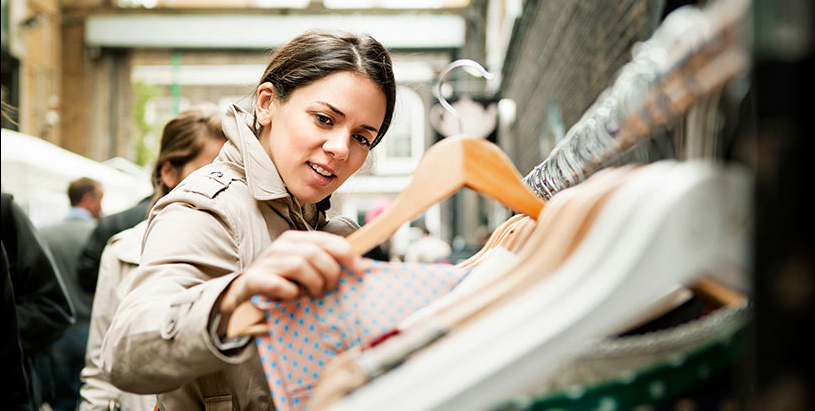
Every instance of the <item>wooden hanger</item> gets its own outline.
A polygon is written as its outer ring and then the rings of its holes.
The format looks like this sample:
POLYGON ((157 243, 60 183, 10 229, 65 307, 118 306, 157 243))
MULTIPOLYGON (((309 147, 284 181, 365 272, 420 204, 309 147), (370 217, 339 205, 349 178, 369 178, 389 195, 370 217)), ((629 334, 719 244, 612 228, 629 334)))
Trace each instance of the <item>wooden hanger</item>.
POLYGON ((516 224, 525 216, 522 214, 515 214, 502 223, 495 229, 486 242, 477 252, 462 262, 456 264, 457 267, 465 269, 472 267, 490 250, 498 246, 502 241, 506 239, 507 233, 512 231, 516 226, 516 224))
MULTIPOLYGON (((398 195, 391 206, 366 225, 347 237, 352 249, 359 254, 363 254, 389 238, 401 225, 414 219, 431 206, 444 200, 463 187, 467 187, 495 200, 515 211, 536 219, 544 206, 544 201, 523 183, 521 175, 503 151, 494 144, 485 139, 463 136, 451 136, 431 146, 423 156, 407 187, 398 195)), ((264 313, 246 300, 238 306, 231 316, 227 328, 227 337, 231 338, 244 335, 259 335, 267 332, 264 322, 264 313)))
POLYGON ((691 291, 710 302, 723 307, 738 307, 744 305, 748 300, 748 296, 744 293, 710 276, 702 276, 695 283, 690 286, 691 291))
POLYGON ((542 281, 559 267, 584 237, 606 200, 625 179, 639 167, 631 165, 601 170, 583 183, 558 193, 547 207, 536 227, 518 253, 518 262, 504 274, 478 287, 468 290, 458 301, 435 313, 434 322, 460 326, 474 319, 480 313, 503 301, 509 301, 516 295, 523 292, 532 284, 542 281))
MULTIPOLYGON (((528 216, 524 216, 520 220, 515 223, 499 240, 492 248, 494 249, 499 247, 510 252, 515 252, 521 249, 525 242, 537 226, 537 221, 528 216)), ((472 267, 477 266, 485 257, 482 256, 482 258, 472 263, 472 267)))
POLYGON ((544 206, 543 200, 535 195, 522 181, 522 177, 508 157, 494 144, 485 139, 463 136, 453 136, 436 143, 427 150, 413 175, 410 183, 397 197, 391 207, 387 209, 375 219, 347 237, 357 253, 364 253, 387 239, 403 224, 416 218, 429 207, 442 201, 465 186, 501 203, 514 211, 536 218, 544 206))

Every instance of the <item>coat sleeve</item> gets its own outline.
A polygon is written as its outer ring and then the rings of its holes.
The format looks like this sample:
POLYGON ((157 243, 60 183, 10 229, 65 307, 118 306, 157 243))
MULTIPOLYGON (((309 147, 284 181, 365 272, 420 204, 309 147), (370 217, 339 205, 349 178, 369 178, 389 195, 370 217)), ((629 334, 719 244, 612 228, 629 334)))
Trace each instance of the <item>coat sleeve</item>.
POLYGON ((141 262, 128 293, 120 304, 102 344, 102 368, 114 385, 121 389, 136 393, 159 393, 174 389, 198 377, 250 359, 252 344, 228 352, 221 352, 215 347, 209 333, 208 327, 214 305, 224 290, 242 268, 232 222, 225 210, 217 210, 181 201, 175 201, 156 209, 150 219, 144 240, 141 262))
POLYGON ((27 353, 44 350, 52 345, 74 321, 75 313, 60 275, 47 250, 37 233, 35 228, 22 209, 8 196, 4 194, 2 204, 2 221, 3 243, 8 254, 10 275, 15 296, 20 337, 23 351, 27 353))

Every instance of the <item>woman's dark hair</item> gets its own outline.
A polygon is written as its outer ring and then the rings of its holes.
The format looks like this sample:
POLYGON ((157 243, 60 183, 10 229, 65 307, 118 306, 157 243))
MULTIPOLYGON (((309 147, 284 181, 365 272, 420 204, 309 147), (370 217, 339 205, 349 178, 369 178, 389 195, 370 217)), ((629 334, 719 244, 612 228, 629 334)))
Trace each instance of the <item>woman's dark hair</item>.
MULTIPOLYGON (((386 113, 377 135, 371 145, 372 149, 377 144, 390 126, 394 110, 396 94, 396 86, 393 74, 392 63, 389 53, 378 41, 367 35, 359 35, 338 31, 313 30, 300 35, 274 52, 258 86, 266 82, 271 83, 275 89, 276 97, 285 102, 293 91, 336 72, 348 71, 360 74, 379 85, 386 98, 386 113)), ((253 130, 258 137, 262 129, 255 118, 253 130)))
POLYGON ((152 201, 153 206, 162 197, 171 191, 172 187, 168 187, 161 178, 161 169, 164 162, 169 162, 171 166, 180 171, 186 164, 198 156, 204 148, 206 142, 211 139, 227 140, 222 128, 222 115, 213 107, 197 107, 185 111, 177 115, 164 126, 161 139, 159 153, 154 165, 152 175, 152 181, 154 189, 154 195, 152 201))

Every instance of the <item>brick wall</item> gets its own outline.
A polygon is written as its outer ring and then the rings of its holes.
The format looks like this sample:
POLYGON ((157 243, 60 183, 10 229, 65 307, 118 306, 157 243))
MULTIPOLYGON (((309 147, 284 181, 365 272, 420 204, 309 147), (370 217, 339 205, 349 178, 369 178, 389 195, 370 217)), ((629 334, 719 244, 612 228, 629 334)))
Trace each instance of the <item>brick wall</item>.
POLYGON ((556 142, 559 132, 568 130, 580 117, 606 87, 610 86, 618 69, 631 59, 631 48, 636 42, 647 39, 656 27, 662 14, 665 2, 644 0, 592 1, 566 0, 558 1, 528 0, 516 27, 504 67, 501 97, 513 99, 517 106, 516 121, 501 138, 501 145, 524 175, 543 160, 556 142))

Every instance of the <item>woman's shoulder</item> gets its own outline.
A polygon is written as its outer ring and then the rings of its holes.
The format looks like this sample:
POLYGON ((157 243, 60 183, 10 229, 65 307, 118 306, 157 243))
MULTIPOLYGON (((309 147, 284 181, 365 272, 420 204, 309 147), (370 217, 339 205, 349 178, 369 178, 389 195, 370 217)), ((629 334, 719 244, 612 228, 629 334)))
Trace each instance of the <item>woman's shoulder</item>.
POLYGON ((193 172, 169 193, 160 199, 152 209, 150 215, 151 221, 159 219, 161 215, 167 215, 165 221, 174 220, 171 224, 178 227, 186 225, 199 226, 210 223, 213 219, 232 232, 242 232, 244 226, 253 224, 263 217, 257 202, 253 197, 247 184, 242 169, 229 163, 218 162, 207 165, 193 172))
POLYGON ((339 215, 327 219, 325 224, 321 227, 319 227, 319 230, 346 237, 361 227, 352 219, 345 216, 339 215))
POLYGON ((242 169, 229 163, 221 162, 216 162, 207 165, 197 170, 188 176, 174 191, 193 194, 211 200, 221 197, 228 191, 230 195, 239 195, 242 193, 248 194, 245 175, 242 169))
POLYGON ((194 208, 199 208, 217 211, 226 208, 231 203, 239 204, 251 197, 247 188, 245 177, 241 169, 228 163, 216 162, 205 166, 193 172, 169 193, 158 201, 154 209, 160 209, 170 204, 180 202, 189 204, 194 208))
POLYGON ((125 263, 138 265, 141 249, 141 242, 147 226, 147 220, 144 220, 132 228, 126 229, 116 234, 110 238, 104 250, 115 258, 125 263))

